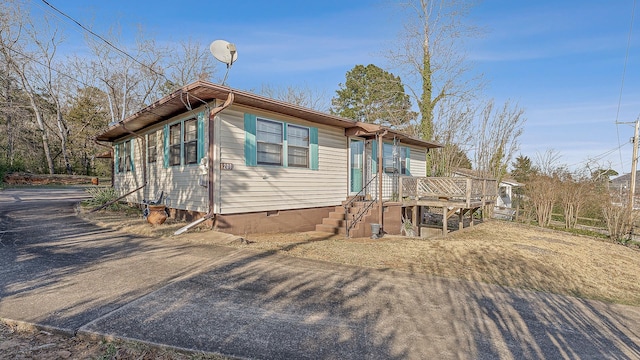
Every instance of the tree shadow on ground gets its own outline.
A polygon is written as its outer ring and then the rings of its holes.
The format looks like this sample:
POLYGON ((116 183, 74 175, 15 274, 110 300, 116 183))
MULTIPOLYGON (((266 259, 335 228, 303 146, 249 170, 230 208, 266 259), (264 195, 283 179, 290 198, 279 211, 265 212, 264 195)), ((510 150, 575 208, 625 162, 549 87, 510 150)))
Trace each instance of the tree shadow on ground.
POLYGON ((384 270, 374 270, 290 257, 272 252, 259 252, 208 245, 195 245, 172 239, 150 239, 110 231, 85 223, 74 216, 70 203, 40 204, 37 211, 23 203, 0 209, 0 226, 11 230, 0 255, 4 265, 0 274, 0 316, 43 324, 179 347, 249 358, 344 358, 357 359, 458 358, 475 359, 515 358, 640 358, 638 342, 640 312, 635 308, 470 282, 384 270))

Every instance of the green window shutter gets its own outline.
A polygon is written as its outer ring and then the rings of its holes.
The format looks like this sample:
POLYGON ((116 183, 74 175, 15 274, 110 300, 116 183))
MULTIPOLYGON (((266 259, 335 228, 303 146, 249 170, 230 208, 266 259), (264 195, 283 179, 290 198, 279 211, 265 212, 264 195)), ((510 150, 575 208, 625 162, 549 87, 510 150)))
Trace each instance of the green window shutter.
POLYGON ((411 175, 410 168, 410 149, 409 147, 405 147, 406 165, 406 175, 410 176, 411 175))
POLYGON ((114 144, 114 171, 115 173, 119 173, 119 146, 118 144, 114 144))
POLYGON ((372 168, 371 170, 373 175, 377 173, 377 164, 378 160, 377 157, 378 149, 377 142, 378 141, 374 140, 371 142, 372 146, 372 153, 371 157, 372 161, 372 168))
POLYGON ((257 164, 256 134, 256 116, 251 114, 246 114, 245 112, 244 119, 245 141, 244 147, 245 159, 245 164, 248 166, 256 166, 257 164))
POLYGON ((135 168, 134 163, 134 151, 135 139, 131 139, 130 142, 130 168, 131 172, 134 172, 135 168))
POLYGON ((283 136, 282 149, 283 167, 288 167, 288 149, 287 134, 287 130, 288 126, 286 123, 282 123, 283 129, 283 136))
POLYGON ((169 150, 170 152, 169 145, 169 125, 165 123, 164 130, 164 136, 163 141, 164 145, 163 149, 164 155, 163 163, 165 169, 169 167, 169 150))
POLYGON ((198 141, 197 153, 198 165, 204 156, 205 152, 205 146, 204 142, 205 136, 204 137, 205 121, 205 111, 198 113, 197 124, 197 143, 198 141))
POLYGON ((318 135, 318 129, 313 126, 310 130, 310 140, 309 144, 310 148, 310 166, 311 170, 319 170, 319 158, 318 135))

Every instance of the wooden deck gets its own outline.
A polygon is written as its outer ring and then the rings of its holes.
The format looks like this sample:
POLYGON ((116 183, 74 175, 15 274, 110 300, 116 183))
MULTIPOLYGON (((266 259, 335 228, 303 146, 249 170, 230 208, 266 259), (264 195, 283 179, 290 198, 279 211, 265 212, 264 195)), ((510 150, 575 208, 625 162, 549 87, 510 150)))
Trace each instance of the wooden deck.
POLYGON ((447 219, 457 213, 459 218, 459 228, 463 229, 464 217, 468 215, 471 219, 470 224, 473 225, 473 217, 475 212, 482 207, 494 205, 497 197, 497 181, 493 179, 477 179, 461 177, 400 177, 399 196, 404 207, 411 210, 412 224, 417 225, 421 223, 422 216, 421 211, 423 207, 434 207, 442 210, 442 229, 443 237, 448 231, 447 219))

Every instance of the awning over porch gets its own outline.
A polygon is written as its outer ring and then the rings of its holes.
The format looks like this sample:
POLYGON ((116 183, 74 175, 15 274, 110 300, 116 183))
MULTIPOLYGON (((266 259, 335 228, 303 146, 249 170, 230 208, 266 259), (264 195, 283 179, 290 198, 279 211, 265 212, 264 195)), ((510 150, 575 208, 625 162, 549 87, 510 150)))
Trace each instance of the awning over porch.
POLYGON ((424 147, 428 149, 433 148, 439 148, 443 146, 440 144, 423 140, 392 129, 373 124, 360 122, 356 122, 354 126, 350 127, 345 130, 345 135, 350 136, 356 136, 366 138, 372 138, 379 134, 382 134, 383 139, 393 140, 394 138, 398 140, 402 143, 424 147))

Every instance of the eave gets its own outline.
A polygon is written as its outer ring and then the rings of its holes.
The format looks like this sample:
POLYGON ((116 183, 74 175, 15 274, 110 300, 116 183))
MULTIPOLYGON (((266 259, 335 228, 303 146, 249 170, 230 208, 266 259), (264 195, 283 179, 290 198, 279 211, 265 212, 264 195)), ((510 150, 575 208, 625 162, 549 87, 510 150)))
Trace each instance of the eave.
POLYGON ((231 91, 235 95, 233 104, 272 112, 302 119, 319 124, 344 128, 346 135, 355 135, 374 134, 382 130, 387 130, 386 138, 397 138, 404 143, 430 148, 442 147, 438 144, 424 141, 378 125, 358 122, 348 119, 257 95, 249 92, 238 90, 204 81, 198 81, 177 90, 112 126, 95 138, 99 141, 112 142, 118 139, 185 112, 188 108, 197 108, 205 104, 210 105, 213 100, 225 100, 231 91))

